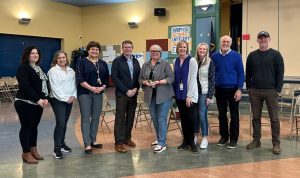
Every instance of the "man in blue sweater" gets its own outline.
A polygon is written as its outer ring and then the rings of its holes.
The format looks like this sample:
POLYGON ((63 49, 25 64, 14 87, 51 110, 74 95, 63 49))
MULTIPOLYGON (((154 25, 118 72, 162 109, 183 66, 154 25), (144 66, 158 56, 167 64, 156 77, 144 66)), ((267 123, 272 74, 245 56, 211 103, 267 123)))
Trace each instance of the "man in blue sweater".
POLYGON ((232 38, 226 35, 220 38, 220 51, 213 54, 212 58, 215 64, 215 93, 219 115, 219 130, 221 138, 218 142, 218 146, 224 147, 227 143, 227 148, 231 149, 236 147, 239 135, 239 102, 241 98, 242 93, 241 91, 243 86, 244 80, 244 70, 241 55, 235 51, 230 49, 232 42, 232 38), (229 105, 230 114, 231 118, 230 123, 230 128, 228 128, 227 108, 229 105), (231 139, 228 145, 227 142, 231 139))

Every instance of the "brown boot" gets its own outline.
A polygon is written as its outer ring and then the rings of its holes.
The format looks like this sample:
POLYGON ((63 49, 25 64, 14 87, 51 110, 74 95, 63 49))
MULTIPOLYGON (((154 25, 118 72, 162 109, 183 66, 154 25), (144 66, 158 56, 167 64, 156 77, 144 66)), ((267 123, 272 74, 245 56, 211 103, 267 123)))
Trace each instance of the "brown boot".
POLYGON ((273 145, 273 149, 272 150, 273 154, 277 154, 277 155, 281 153, 281 151, 280 144, 278 143, 274 143, 273 145))
POLYGON ((252 149, 256 148, 261 147, 261 143, 260 140, 256 139, 252 139, 254 140, 245 147, 248 149, 252 149))
POLYGON ((37 148, 36 147, 32 147, 30 148, 32 156, 37 160, 44 160, 44 156, 43 158, 37 151, 37 148))
POLYGON ((127 151, 123 144, 116 144, 115 146, 115 150, 118 152, 122 153, 126 153, 127 151))
POLYGON ((130 139, 129 140, 125 140, 124 142, 127 146, 136 147, 136 143, 134 142, 130 139))
POLYGON ((27 152, 29 153, 24 153, 22 154, 22 158, 25 163, 32 164, 38 164, 38 161, 32 156, 31 152, 27 152))

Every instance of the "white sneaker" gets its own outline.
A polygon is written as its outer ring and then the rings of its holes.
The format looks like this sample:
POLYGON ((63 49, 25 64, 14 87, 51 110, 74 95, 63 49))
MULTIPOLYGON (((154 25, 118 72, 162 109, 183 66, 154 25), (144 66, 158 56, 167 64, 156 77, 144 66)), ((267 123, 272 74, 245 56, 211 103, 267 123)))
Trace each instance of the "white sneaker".
POLYGON ((206 149, 208 145, 208 143, 207 138, 203 138, 201 143, 200 146, 201 149, 206 149))
POLYGON ((151 147, 154 148, 158 145, 158 141, 157 140, 151 143, 151 147))
POLYGON ((194 141, 195 145, 197 145, 198 137, 196 136, 194 136, 194 141))
POLYGON ((162 146, 158 145, 155 147, 154 146, 153 152, 156 153, 160 153, 166 150, 167 149, 166 146, 162 146))

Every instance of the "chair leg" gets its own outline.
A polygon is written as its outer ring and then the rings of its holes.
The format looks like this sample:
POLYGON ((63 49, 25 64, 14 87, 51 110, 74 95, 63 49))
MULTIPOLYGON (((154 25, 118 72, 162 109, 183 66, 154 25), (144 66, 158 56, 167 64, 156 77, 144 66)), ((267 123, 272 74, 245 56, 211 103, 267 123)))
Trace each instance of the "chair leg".
POLYGON ((298 119, 297 117, 295 122, 296 128, 295 127, 296 131, 296 139, 298 136, 298 129, 299 131, 298 124, 298 119))
POLYGON ((102 127, 104 119, 105 115, 105 113, 101 113, 100 116, 101 120, 100 124, 102 127))
POLYGON ((181 128, 177 120, 175 118, 176 125, 177 123, 178 129, 179 129, 182 136, 183 136, 183 133, 181 128))
POLYGON ((137 122, 139 122, 140 112, 141 112, 140 109, 140 105, 138 105, 138 110, 136 115, 135 128, 137 127, 137 122))
POLYGON ((291 123, 290 138, 289 136, 290 141, 292 139, 293 131, 294 124, 295 120, 295 118, 293 116, 291 123))
POLYGON ((108 124, 105 119, 105 112, 103 113, 101 113, 100 118, 101 118, 100 125, 101 127, 103 124, 104 123, 107 128, 110 134, 111 132, 111 131, 108 125, 108 124))
POLYGON ((103 117, 103 120, 109 132, 110 134, 111 132, 111 131, 107 123, 104 119, 103 117))
POLYGON ((142 112, 144 113, 142 113, 145 117, 146 122, 147 121, 148 126, 150 126, 150 124, 145 111, 142 107, 142 112))

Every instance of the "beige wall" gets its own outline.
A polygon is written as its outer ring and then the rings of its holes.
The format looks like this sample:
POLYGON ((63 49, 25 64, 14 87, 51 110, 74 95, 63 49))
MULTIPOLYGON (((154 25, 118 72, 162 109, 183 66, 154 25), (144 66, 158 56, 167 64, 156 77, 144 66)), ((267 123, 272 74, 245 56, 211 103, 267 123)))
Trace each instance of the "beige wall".
POLYGON ((135 2, 107 5, 103 5, 81 8, 54 2, 47 0, 0 0, 0 20, 2 24, 0 28, 0 33, 47 37, 62 38, 62 48, 70 55, 71 51, 81 46, 85 46, 89 41, 94 40, 98 41, 102 44, 119 44, 126 39, 131 39, 134 43, 134 51, 140 51, 145 52, 146 44, 146 39, 164 39, 168 38, 168 26, 186 24, 191 24, 192 20, 192 0, 139 0, 135 2), (18 22, 18 13, 22 11, 27 12, 32 19, 29 25, 20 25, 18 22), (167 16, 163 17, 158 17, 153 15, 153 9, 157 7, 163 7, 167 9, 167 16), (140 22, 138 28, 131 29, 127 24, 133 16, 140 16, 140 22))
POLYGON ((49 1, 50 0, 1 0, 0 3, 1 10, 0 13, 0 23, 1 21, 0 33, 25 35, 45 37, 61 38, 63 41, 62 48, 67 51, 68 55, 73 50, 77 48, 81 45, 81 41, 79 38, 81 35, 81 9, 76 7, 49 1), (18 22, 18 12, 24 11, 28 13, 32 19, 29 25, 20 25, 18 22))
POLYGON ((298 41, 300 41, 300 35, 296 35, 300 27, 299 21, 300 17, 300 13, 298 12, 300 8, 300 0, 243 0, 243 34, 250 34, 250 41, 243 41, 243 51, 242 55, 245 62, 248 54, 259 47, 256 41, 256 36, 259 31, 264 30, 268 31, 271 36, 271 42, 270 47, 280 51, 284 59, 285 65, 285 76, 300 76, 300 70, 298 69, 300 65, 300 60, 298 60, 297 49, 298 41))
MULTIPOLYGON (((103 44, 119 44, 125 39, 129 39, 133 40, 135 46, 134 51, 140 51, 145 52, 145 39, 154 39, 167 38, 168 34, 168 26, 184 24, 191 24, 192 20, 192 0, 140 0, 133 2, 122 4, 104 5, 82 8, 62 4, 46 0, 1 0, 0 5, 1 9, 0 14, 0 33, 38 36, 59 38, 63 39, 62 48, 66 50, 68 53, 82 45, 86 45, 89 40, 96 40, 103 44), (17 16, 20 11, 26 11, 31 16, 32 20, 29 25, 20 25, 17 21, 17 16), (141 20, 138 28, 133 29, 129 28, 127 23, 132 16, 139 16, 141 20), (167 17, 157 17, 152 14, 155 7, 165 7, 167 10, 167 17), (81 35, 84 38, 80 39, 81 35)), ((251 37, 249 41, 243 41, 243 51, 242 55, 245 63, 247 55, 258 47, 256 40, 256 34, 261 30, 266 30, 270 32, 271 36, 271 47, 280 51, 285 59, 285 76, 300 76, 300 70, 297 68, 300 64, 297 53, 297 43, 300 39, 298 32, 300 28, 299 20, 300 16, 298 12, 300 8, 300 0, 243 0, 243 34, 249 33, 251 37)), ((227 28, 223 20, 221 29, 221 33, 224 34, 227 28)))
POLYGON ((230 35, 230 4, 229 0, 221 0, 220 19, 220 36, 229 35, 230 35))
POLYGON ((129 39, 134 42, 134 51, 138 51, 145 52, 146 44, 146 39, 164 39, 168 38, 168 26, 186 24, 191 24, 192 20, 192 0, 139 0, 136 2, 132 2, 124 4, 103 5, 88 7, 82 9, 82 20, 83 44, 86 45, 90 40, 94 40, 98 41, 102 44, 121 44, 122 40, 129 39), (158 17, 153 15, 153 9, 156 7, 163 7, 167 9, 167 17, 158 17), (139 16, 142 21, 138 24, 138 28, 131 29, 127 24, 130 20, 132 16, 139 16))

